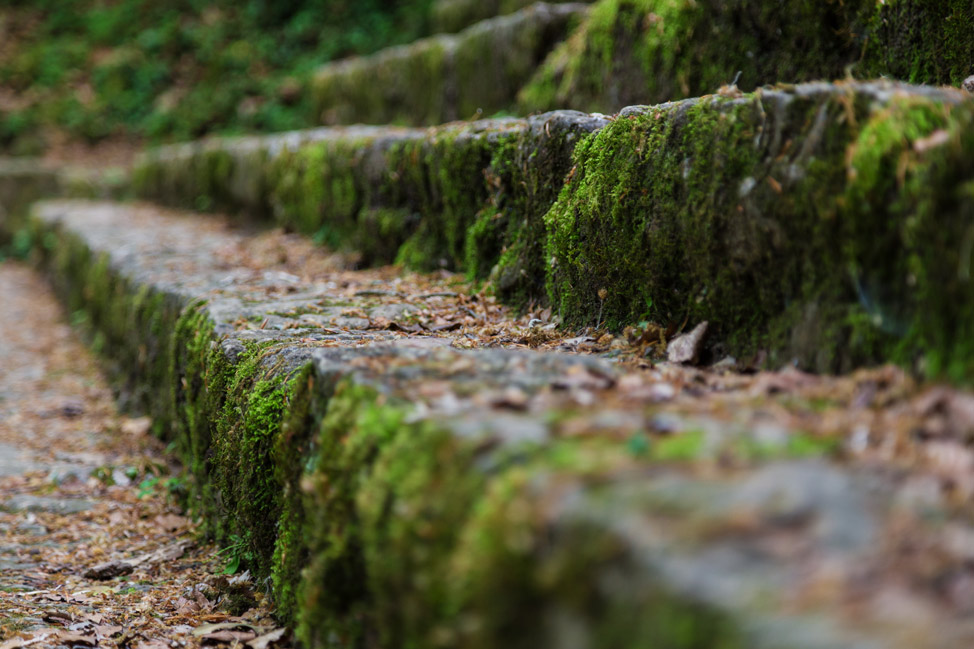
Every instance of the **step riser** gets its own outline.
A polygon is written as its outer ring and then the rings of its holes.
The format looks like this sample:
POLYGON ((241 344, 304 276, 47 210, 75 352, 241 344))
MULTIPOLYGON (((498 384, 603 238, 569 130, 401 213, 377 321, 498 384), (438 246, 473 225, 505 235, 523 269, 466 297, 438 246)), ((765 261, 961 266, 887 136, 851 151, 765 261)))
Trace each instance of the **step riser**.
MULTIPOLYGON (((663 442, 647 454, 633 453, 630 428, 599 430, 565 436, 558 423, 579 413, 570 391, 550 393, 544 411, 519 413, 482 404, 481 397, 516 386, 530 396, 581 372, 599 384, 616 373, 603 359, 499 350, 467 351, 393 343, 377 334, 349 331, 336 346, 303 344, 308 329, 239 327, 240 318, 288 323, 279 300, 254 298, 254 287, 216 257, 240 236, 207 229, 195 220, 147 218, 124 206, 64 202, 41 204, 32 212, 36 238, 57 243, 39 251, 69 307, 81 307, 102 351, 183 455, 198 484, 198 506, 218 538, 243 537, 259 580, 268 578, 284 617, 295 620, 305 646, 414 646, 515 647, 562 646, 567 637, 587 637, 593 647, 635 638, 653 643, 667 637, 677 646, 729 646, 804 649, 938 646, 937 641, 898 645, 896 622, 869 642, 831 618, 778 613, 767 599, 771 573, 797 586, 803 571, 788 558, 747 550, 734 524, 742 508, 770 521, 791 515, 785 504, 821 523, 808 537, 809 553, 830 566, 849 566, 875 550, 874 531, 893 491, 867 491, 852 472, 817 461, 770 455, 751 477, 697 478, 682 472, 686 449, 674 455, 663 442), (423 386, 447 385, 460 402, 445 406, 423 386), (788 625, 788 644, 782 645, 781 624, 788 625)), ((326 294, 301 285, 289 305, 319 302, 326 294)), ((743 444, 750 433, 724 430, 712 442, 743 444)), ((608 422, 626 412, 607 410, 608 422)))
POLYGON ((735 82, 747 92, 765 84, 847 78, 870 79, 885 77, 924 84, 957 86, 974 71, 974 7, 964 0, 925 1, 921 0, 848 0, 816 3, 794 0, 771 2, 729 2, 725 0, 601 0, 594 5, 583 25, 552 53, 519 95, 520 112, 570 108, 585 111, 614 111, 631 104, 651 104, 710 93, 735 82))
POLYGON ((308 90, 314 108, 311 124, 395 124, 426 125, 490 115, 503 110, 510 110, 520 89, 531 77, 550 50, 568 34, 588 8, 582 4, 547 5, 540 3, 514 14, 484 21, 456 35, 440 35, 405 46, 391 48, 378 54, 327 65, 314 76, 308 90))

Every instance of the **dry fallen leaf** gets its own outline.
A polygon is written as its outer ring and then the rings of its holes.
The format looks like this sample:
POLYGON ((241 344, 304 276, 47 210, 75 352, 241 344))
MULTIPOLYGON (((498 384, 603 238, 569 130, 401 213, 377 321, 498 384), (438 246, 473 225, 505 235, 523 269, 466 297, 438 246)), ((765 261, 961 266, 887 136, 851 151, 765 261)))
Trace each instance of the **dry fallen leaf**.
POLYGON ((287 631, 285 628, 279 628, 260 636, 246 643, 252 649, 265 649, 281 640, 286 635, 287 631))
POLYGON ((173 514, 166 514, 155 517, 155 523, 162 531, 172 533, 189 527, 190 522, 187 518, 173 514))
POLYGON ((57 635, 60 644, 64 644, 71 647, 80 646, 84 646, 93 647, 97 645, 97 639, 94 637, 67 631, 60 631, 57 635))
POLYGON ((201 637, 205 635, 224 630, 229 630, 246 629, 251 630, 255 628, 254 626, 244 622, 236 621, 231 622, 225 622, 206 624, 200 626, 193 630, 192 635, 197 637, 201 637))
POLYGON ((131 563, 124 561, 112 561, 99 564, 85 571, 84 575, 86 578, 98 580, 106 580, 114 578, 118 576, 129 574, 134 571, 134 567, 131 563))

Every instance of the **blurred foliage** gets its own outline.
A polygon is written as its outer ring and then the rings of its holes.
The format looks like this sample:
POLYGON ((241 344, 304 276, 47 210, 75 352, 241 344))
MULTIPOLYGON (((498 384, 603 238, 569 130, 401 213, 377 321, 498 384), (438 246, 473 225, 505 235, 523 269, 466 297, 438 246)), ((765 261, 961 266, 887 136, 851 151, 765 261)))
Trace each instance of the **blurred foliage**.
POLYGON ((276 131, 309 126, 310 112, 303 81, 319 64, 349 55, 367 54, 387 46, 412 41, 428 32, 431 0, 169 0, 0 0, 0 153, 37 153, 44 149, 44 134, 55 127, 90 143, 112 135, 146 138, 155 142, 194 138, 212 132, 276 131))

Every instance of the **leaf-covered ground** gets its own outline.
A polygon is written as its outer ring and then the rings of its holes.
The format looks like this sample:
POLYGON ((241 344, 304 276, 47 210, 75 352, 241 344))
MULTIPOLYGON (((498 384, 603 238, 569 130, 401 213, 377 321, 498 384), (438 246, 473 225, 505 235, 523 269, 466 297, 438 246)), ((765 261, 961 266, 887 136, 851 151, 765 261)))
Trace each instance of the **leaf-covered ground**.
POLYGON ((251 643, 252 647, 285 646, 286 636, 269 615, 261 588, 252 584, 247 575, 224 576, 225 556, 198 538, 194 525, 177 507, 183 484, 157 441, 148 434, 149 420, 123 417, 115 411, 111 392, 98 372, 93 358, 67 323, 46 283, 28 268, 9 262, 0 264, 0 454, 0 647, 121 647, 134 649, 251 643))

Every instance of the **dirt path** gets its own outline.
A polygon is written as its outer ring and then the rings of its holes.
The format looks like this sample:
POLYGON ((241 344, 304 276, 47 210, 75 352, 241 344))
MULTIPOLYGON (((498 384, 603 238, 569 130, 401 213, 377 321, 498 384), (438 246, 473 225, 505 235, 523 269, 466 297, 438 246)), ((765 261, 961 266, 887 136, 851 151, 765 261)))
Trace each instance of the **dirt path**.
POLYGON ((29 269, 11 262, 0 264, 0 642, 0 648, 69 646, 142 648, 191 647, 254 639, 257 634, 275 629, 258 593, 252 593, 245 576, 233 589, 221 574, 222 562, 214 547, 197 543, 194 526, 176 505, 182 484, 165 461, 162 446, 148 434, 149 420, 126 418, 115 412, 111 392, 98 372, 93 358, 71 329, 46 283, 29 269), (244 596, 230 600, 230 590, 244 596), (228 607, 240 616, 229 616, 228 607))

